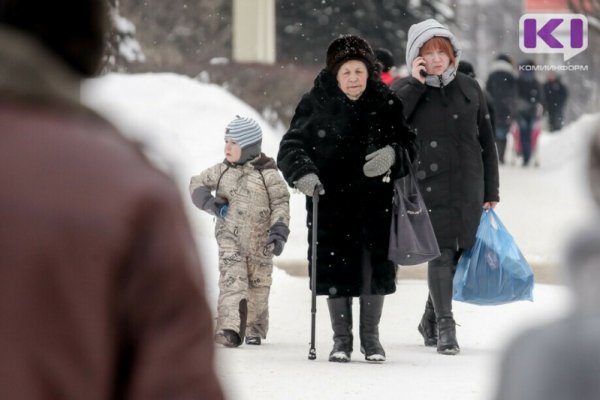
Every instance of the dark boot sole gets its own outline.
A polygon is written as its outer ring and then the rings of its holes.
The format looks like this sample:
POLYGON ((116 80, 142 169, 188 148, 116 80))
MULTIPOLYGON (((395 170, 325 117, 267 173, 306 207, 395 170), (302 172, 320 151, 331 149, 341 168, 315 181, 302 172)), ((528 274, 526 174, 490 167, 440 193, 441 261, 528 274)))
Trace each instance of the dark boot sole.
POLYGON ((454 347, 442 348, 443 349, 438 348, 437 351, 439 354, 446 355, 456 355, 461 352, 459 347, 456 347, 452 346, 454 347))

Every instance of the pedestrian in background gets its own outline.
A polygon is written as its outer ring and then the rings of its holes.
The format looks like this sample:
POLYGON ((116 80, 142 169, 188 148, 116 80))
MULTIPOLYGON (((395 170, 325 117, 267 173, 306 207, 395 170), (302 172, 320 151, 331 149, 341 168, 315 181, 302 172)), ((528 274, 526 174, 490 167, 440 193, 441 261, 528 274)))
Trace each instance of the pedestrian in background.
POLYGON ((533 150, 533 131, 536 120, 541 115, 542 101, 542 90, 540 85, 535 76, 535 70, 532 68, 536 65, 533 60, 525 60, 519 63, 519 75, 517 81, 517 88, 518 96, 516 101, 517 113, 517 119, 519 130, 519 137, 521 150, 521 154, 523 158, 523 166, 528 166, 533 150))
POLYGON ((381 75, 381 79, 386 85, 390 86, 396 78, 392 73, 395 68, 395 60, 393 55, 389 49, 383 48, 379 48, 374 50, 375 56, 382 66, 381 75))
POLYGON ((310 278, 316 280, 317 295, 326 295, 332 325, 334 345, 329 357, 331 362, 349 362, 353 349, 353 334, 352 297, 360 297, 360 347, 367 361, 383 362, 387 357, 379 339, 379 324, 383 308, 384 296, 394 292, 397 267, 388 257, 393 190, 392 179, 407 174, 405 150, 414 157, 414 135, 402 118, 402 105, 380 78, 375 55, 367 41, 357 36, 349 35, 334 39, 327 49, 326 66, 318 75, 310 92, 303 96, 296 110, 289 129, 281 140, 278 156, 278 164, 288 184, 306 195, 309 256, 312 250, 312 197, 316 188, 324 187, 319 202, 316 275, 310 278))
POLYGON ((507 139, 511 129, 511 126, 515 118, 517 93, 517 78, 514 69, 514 64, 510 56, 505 54, 500 54, 492 64, 490 73, 486 83, 486 90, 491 96, 494 102, 495 118, 493 123, 499 161, 503 165, 505 161, 505 154, 507 139))
POLYGON ((563 112, 568 96, 568 91, 566 87, 562 82, 560 77, 555 72, 551 71, 547 74, 547 79, 542 88, 543 89, 544 111, 548 114, 549 126, 551 132, 560 130, 564 125, 564 116, 563 112))
POLYGON ((485 96, 476 80, 456 71, 461 52, 457 38, 444 26, 432 18, 410 26, 407 43, 406 62, 411 76, 402 79, 391 86, 403 103, 405 115, 409 124, 417 130, 418 154, 417 176, 441 252, 441 256, 428 263, 428 280, 429 294, 422 319, 418 326, 426 346, 436 346, 438 353, 452 355, 460 352, 452 310, 453 278, 461 252, 473 245, 483 208, 494 208, 499 199, 498 189, 499 185, 498 159, 485 96))
POLYGON ((3 0, 0 5, 0 184, 3 189, 0 204, 2 261, 0 268, 0 398, 16 400, 51 399, 80 399, 95 400, 118 399, 223 399, 223 395, 214 371, 214 351, 211 339, 212 319, 205 298, 201 267, 179 192, 172 180, 149 163, 135 145, 122 137, 111 125, 79 102, 80 81, 99 70, 106 35, 105 0, 76 0, 57 3, 26 0, 3 0))

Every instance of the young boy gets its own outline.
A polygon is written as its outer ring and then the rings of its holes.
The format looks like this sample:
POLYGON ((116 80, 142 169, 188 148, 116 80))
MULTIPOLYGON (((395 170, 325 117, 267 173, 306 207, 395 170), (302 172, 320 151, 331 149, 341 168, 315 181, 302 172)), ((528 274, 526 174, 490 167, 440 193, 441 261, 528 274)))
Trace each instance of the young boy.
POLYGON ((272 277, 272 257, 281 255, 289 233, 289 193, 286 185, 279 173, 274 160, 261 153, 262 130, 254 119, 237 116, 225 129, 225 160, 205 170, 201 174, 191 178, 190 189, 193 202, 197 207, 216 217, 215 233, 219 248, 219 265, 220 275, 219 284, 218 313, 215 341, 228 347, 239 347, 245 335, 246 344, 260 345, 268 330, 268 299, 272 277))

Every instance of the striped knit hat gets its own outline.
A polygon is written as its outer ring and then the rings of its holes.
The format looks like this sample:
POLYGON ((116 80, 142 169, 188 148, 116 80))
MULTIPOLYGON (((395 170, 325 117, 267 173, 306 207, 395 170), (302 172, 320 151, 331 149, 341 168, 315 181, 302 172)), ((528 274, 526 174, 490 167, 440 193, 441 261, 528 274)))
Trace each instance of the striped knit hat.
POLYGON ((253 144, 261 142, 262 138, 262 130, 256 121, 250 118, 236 115, 236 118, 227 125, 225 132, 225 138, 233 140, 239 144, 242 149, 243 149, 253 144))
POLYGON ((456 62, 456 66, 458 64, 461 53, 461 49, 458 41, 449 29, 434 19, 427 19, 427 20, 414 24, 409 28, 406 47, 406 65, 410 76, 413 61, 418 57, 421 47, 430 39, 434 37, 444 37, 450 40, 455 52, 456 62))

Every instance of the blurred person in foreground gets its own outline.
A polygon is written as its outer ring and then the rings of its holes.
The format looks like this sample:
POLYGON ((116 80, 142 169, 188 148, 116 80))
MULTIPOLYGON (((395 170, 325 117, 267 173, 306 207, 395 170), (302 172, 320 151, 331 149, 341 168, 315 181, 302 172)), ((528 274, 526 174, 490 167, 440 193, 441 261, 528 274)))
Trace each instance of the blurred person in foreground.
MULTIPOLYGON (((576 234, 568 247, 564 265, 567 281, 575 301, 571 311, 559 319, 528 330, 518 335, 509 345, 503 355, 500 368, 500 376, 497 384, 495 400, 551 400, 574 399, 600 399, 600 303, 600 292, 597 287, 600 280, 600 228, 599 214, 592 216, 589 225, 576 234)), ((594 200, 600 205, 600 126, 592 140, 589 161, 589 182, 594 200)))
POLYGON ((212 321, 204 292, 199 260, 177 188, 170 178, 153 168, 134 145, 123 138, 112 126, 79 102, 80 81, 98 70, 104 46, 106 24, 103 0, 73 0, 59 3, 24 0, 3 0, 0 4, 0 187, 1 251, 0 282, 0 398, 15 400, 57 399, 223 399, 213 367, 212 321))
POLYGON ((417 141, 419 148, 416 176, 440 247, 441 255, 428 263, 428 282, 429 294, 418 330, 423 337, 425 346, 435 346, 439 354, 454 355, 460 352, 452 309, 453 279, 458 260, 463 250, 473 245, 483 208, 494 208, 499 200, 499 177, 497 153, 485 96, 476 80, 456 71, 461 52, 459 44, 454 34, 436 20, 428 19, 410 27, 407 41, 406 62, 411 76, 402 79, 391 85, 403 103, 406 120, 417 132, 417 141))
POLYGON ((313 88, 303 96, 296 110, 289 129, 281 140, 277 163, 289 185, 295 187, 306 196, 309 256, 312 250, 312 236, 313 196, 316 189, 321 188, 323 196, 319 199, 316 278, 317 295, 326 295, 332 325, 334 345, 329 357, 331 362, 349 362, 353 348, 353 333, 352 298, 359 297, 360 311, 359 324, 360 348, 367 361, 382 362, 387 358, 379 339, 379 326, 385 295, 395 292, 397 267, 388 257, 393 190, 392 179, 407 174, 409 158, 414 158, 414 135, 402 117, 402 105, 379 77, 378 64, 373 51, 367 41, 358 36, 346 35, 331 41, 326 54, 326 66, 315 79, 313 88))

